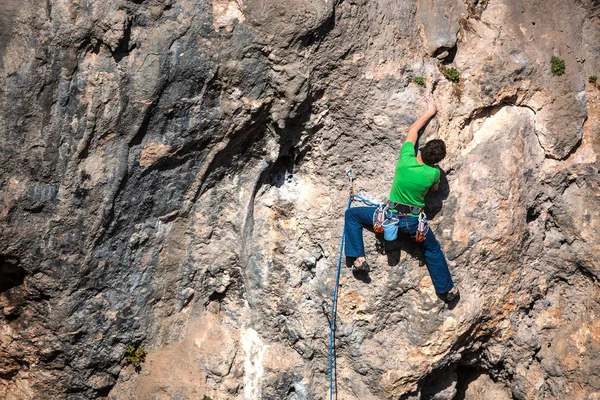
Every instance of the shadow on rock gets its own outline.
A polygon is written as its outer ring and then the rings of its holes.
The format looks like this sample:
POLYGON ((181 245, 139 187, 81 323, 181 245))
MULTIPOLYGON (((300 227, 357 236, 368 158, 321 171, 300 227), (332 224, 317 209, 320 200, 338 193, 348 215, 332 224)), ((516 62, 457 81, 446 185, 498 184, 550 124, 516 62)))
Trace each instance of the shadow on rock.
POLYGON ((368 271, 363 270, 354 268, 354 262, 356 259, 356 257, 346 257, 346 267, 352 269, 352 273, 354 277, 355 278, 364 282, 365 283, 370 283, 371 279, 368 271))
POLYGON ((443 301, 447 304, 449 310, 453 310, 457 305, 461 298, 461 296, 460 291, 452 300, 448 301, 446 293, 442 294, 436 294, 439 299, 443 301))
POLYGON ((413 258, 419 260, 419 265, 424 265, 425 261, 420 246, 409 234, 399 231, 397 239, 390 241, 383 241, 383 250, 381 253, 387 256, 389 266, 394 266, 399 264, 402 250, 409 254, 413 258))
POLYGON ((427 194, 425 198, 425 212, 429 220, 433 219, 440 212, 442 208, 443 202, 449 197, 450 189, 448 181, 446 172, 440 168, 440 180, 437 192, 430 190, 427 194))
POLYGON ((353 275, 356 279, 368 284, 369 283, 371 282, 371 279, 368 272, 366 271, 361 270, 357 270, 353 269, 352 272, 353 275))

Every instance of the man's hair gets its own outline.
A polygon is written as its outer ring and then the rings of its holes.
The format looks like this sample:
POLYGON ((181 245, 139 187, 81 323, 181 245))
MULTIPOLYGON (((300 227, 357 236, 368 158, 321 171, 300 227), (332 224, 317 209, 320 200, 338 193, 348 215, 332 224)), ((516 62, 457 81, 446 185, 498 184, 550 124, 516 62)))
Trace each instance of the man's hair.
POLYGON ((421 149, 421 156, 424 163, 428 165, 432 166, 440 162, 446 155, 446 147, 444 141, 439 139, 435 139, 427 142, 421 149))

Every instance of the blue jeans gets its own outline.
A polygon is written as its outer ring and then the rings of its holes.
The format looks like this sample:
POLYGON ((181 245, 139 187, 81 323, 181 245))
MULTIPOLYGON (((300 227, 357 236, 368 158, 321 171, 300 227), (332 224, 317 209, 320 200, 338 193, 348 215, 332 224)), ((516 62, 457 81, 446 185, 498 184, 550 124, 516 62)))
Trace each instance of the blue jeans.
MULTIPOLYGON (((429 229, 426 235, 425 241, 418 243, 422 250, 428 270, 436 292, 439 293, 445 293, 452 289, 454 285, 445 257, 440 245, 431 229, 429 229)), ((345 214, 345 255, 348 257, 365 257, 365 252, 362 232, 364 226, 373 226, 373 217, 376 207, 354 207, 348 209, 345 214)), ((399 231, 407 233, 414 237, 416 231, 418 227, 418 217, 409 215, 405 216, 400 215, 399 217, 399 231)))

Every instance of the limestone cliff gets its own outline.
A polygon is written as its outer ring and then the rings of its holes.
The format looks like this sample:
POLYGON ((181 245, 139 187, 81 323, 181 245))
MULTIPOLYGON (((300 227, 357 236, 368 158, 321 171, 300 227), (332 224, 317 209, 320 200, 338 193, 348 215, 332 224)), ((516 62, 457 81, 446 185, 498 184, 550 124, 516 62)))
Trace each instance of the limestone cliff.
POLYGON ((600 283, 600 172, 600 88, 592 77, 600 74, 600 3, 596 0, 318 0, 162 0, 68 1, 0 0, 0 140, 0 397, 7 399, 297 399, 329 399, 329 327, 326 312, 331 305, 348 185, 344 171, 353 168, 359 193, 379 202, 387 197, 398 152, 408 126, 424 108, 423 94, 431 90, 440 110, 423 135, 445 139, 448 149, 440 191, 428 196, 428 214, 463 294, 459 304, 450 308, 437 298, 415 244, 403 240, 380 246, 374 235, 365 234, 372 269, 369 279, 358 280, 344 267, 340 281, 336 338, 338 399, 600 399, 600 283), (123 359, 127 346, 144 346, 148 354, 138 373, 123 359), (552 74, 551 56, 564 60, 564 74, 552 74), (447 80, 442 71, 454 68, 460 73, 458 83, 447 80), (427 88, 414 82, 422 76, 427 88))

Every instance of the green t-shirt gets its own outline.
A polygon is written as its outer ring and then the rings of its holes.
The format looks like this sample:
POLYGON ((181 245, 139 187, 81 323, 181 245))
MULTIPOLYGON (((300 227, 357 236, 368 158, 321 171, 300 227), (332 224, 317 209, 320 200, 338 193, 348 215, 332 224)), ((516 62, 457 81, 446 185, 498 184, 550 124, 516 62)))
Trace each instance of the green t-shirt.
POLYGON ((434 184, 438 183, 440 179, 440 173, 439 169, 418 162, 415 153, 414 144, 411 142, 405 142, 401 149, 399 159, 397 163, 394 177, 390 194, 390 200, 394 202, 424 207, 424 202, 425 196, 429 188, 434 184))

